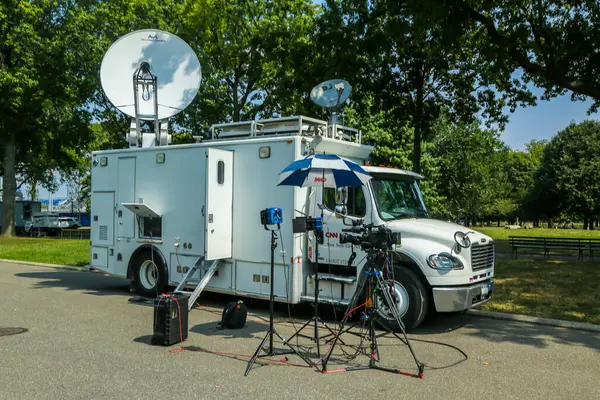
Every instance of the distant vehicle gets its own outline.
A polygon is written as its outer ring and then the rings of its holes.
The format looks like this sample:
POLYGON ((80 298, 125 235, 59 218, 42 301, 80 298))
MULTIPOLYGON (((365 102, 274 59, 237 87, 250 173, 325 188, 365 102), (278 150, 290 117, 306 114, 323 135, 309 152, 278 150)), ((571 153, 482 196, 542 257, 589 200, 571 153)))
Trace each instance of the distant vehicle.
POLYGON ((32 219, 33 221, 31 226, 28 230, 31 236, 41 236, 42 234, 49 235, 58 235, 60 230, 59 223, 59 214, 55 212, 37 212, 33 214, 32 219))
POLYGON ((74 217, 59 217, 59 227, 63 229, 76 229, 80 227, 81 225, 78 219, 74 217))

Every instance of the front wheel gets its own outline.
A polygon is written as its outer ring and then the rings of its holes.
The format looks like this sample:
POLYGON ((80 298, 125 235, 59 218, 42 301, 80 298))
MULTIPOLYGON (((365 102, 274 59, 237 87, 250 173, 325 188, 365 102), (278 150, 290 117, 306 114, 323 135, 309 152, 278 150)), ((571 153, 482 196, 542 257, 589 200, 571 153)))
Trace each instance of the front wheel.
POLYGON ((145 297, 156 297, 167 289, 167 275, 166 268, 159 254, 150 250, 146 250, 137 254, 134 259, 132 267, 133 271, 133 282, 137 293, 145 297))
POLYGON ((391 277, 385 280, 385 287, 379 289, 376 299, 377 305, 377 311, 383 322, 391 329, 397 332, 401 330, 392 310, 381 291, 386 291, 395 304, 399 316, 407 331, 416 328, 422 323, 426 316, 429 305, 429 299, 426 288, 416 274, 407 268, 394 268, 393 290, 390 284, 391 277))

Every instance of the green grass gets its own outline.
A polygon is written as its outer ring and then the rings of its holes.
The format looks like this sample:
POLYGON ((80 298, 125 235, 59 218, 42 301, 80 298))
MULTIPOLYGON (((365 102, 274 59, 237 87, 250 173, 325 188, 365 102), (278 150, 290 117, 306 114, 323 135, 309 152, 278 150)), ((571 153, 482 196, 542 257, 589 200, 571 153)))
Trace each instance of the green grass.
POLYGON ((589 323, 600 324, 600 262, 552 261, 521 259, 498 259, 496 264, 495 277, 495 287, 493 299, 480 308, 484 310, 521 314, 533 316, 589 323))
POLYGON ((519 236, 542 237, 573 238, 600 238, 600 229, 596 230, 570 229, 552 229, 542 228, 522 229, 512 230, 501 227, 469 227, 473 230, 489 236, 495 240, 508 240, 508 236, 519 236))
POLYGON ((83 266, 89 263, 89 240, 79 240, 44 238, 20 238, 0 238, 0 259, 6 259, 75 266, 83 266))

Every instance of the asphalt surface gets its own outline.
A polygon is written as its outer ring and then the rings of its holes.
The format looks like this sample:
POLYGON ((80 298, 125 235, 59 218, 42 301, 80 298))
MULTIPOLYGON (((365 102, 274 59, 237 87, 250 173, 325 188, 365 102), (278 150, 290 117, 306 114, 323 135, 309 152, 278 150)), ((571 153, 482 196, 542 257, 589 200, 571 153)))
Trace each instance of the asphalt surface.
MULTIPOLYGON (((208 399, 217 398, 240 399, 349 399, 353 398, 436 399, 535 399, 600 398, 600 334, 477 317, 461 314, 433 318, 409 337, 417 357, 427 365, 423 379, 373 370, 325 374, 307 366, 298 356, 290 355, 288 361, 300 366, 258 360, 248 377, 244 376, 248 358, 256 349, 268 328, 268 303, 246 300, 251 309, 246 328, 239 330, 216 330, 224 303, 231 299, 212 295, 202 295, 200 307, 189 314, 189 335, 184 345, 190 348, 247 355, 236 357, 197 351, 169 352, 180 346, 162 347, 149 345, 153 329, 153 308, 151 303, 133 303, 128 281, 95 273, 69 271, 0 262, 0 327, 23 327, 29 329, 26 333, 0 337, 0 399, 148 399, 208 399), (458 347, 468 355, 467 360, 454 348, 416 340, 437 341, 458 347)), ((381 364, 410 373, 416 372, 415 365, 406 345, 396 339, 380 338, 381 364)), ((287 317, 286 308, 279 306, 275 327, 280 334, 289 339, 294 330, 287 317)), ((353 353, 353 348, 336 346, 332 358, 336 360, 329 368, 339 368, 346 354, 353 353)), ((308 319, 311 313, 301 309, 291 311, 297 325, 308 319)), ((366 356, 359 356, 344 365, 369 365, 366 356)), ((346 334, 341 337, 347 343, 356 342, 357 337, 346 334)), ((285 348, 276 337, 276 348, 285 348)), ((310 345, 308 340, 302 339, 300 344, 310 345)), ((273 356, 278 361, 284 356, 273 356)))

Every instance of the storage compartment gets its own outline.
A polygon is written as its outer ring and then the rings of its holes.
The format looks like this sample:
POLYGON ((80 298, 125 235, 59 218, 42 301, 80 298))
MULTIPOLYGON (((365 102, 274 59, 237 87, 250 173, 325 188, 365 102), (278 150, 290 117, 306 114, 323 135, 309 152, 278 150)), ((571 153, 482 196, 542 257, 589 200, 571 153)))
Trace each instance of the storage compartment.
POLYGON ((105 245, 110 246, 114 245, 114 224, 115 214, 114 210, 115 204, 115 197, 114 192, 92 192, 92 206, 91 239, 93 245, 105 245))
POLYGON ((95 246, 91 248, 91 266, 99 268, 108 268, 108 248, 102 247, 95 247, 95 246))

